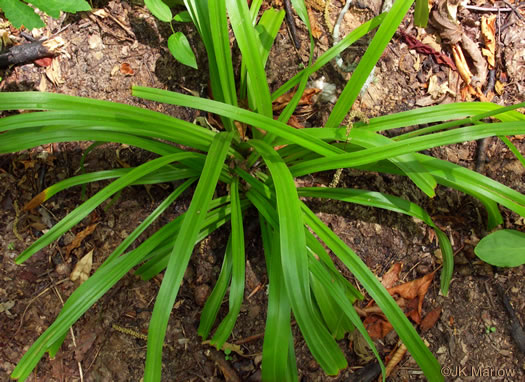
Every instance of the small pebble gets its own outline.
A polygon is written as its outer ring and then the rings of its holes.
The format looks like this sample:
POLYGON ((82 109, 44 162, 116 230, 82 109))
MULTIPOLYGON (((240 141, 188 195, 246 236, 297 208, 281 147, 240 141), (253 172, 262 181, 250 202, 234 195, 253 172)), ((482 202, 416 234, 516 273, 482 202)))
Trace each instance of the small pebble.
POLYGON ((207 284, 203 284, 198 286, 194 289, 194 298, 196 303, 200 306, 204 306, 207 299, 210 293, 210 288, 207 284))

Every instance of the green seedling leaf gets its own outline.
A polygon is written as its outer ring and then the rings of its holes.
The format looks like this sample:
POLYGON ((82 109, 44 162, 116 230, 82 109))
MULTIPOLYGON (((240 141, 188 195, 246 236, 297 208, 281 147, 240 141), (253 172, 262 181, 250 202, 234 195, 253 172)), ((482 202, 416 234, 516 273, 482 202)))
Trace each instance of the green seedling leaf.
POLYGON ((173 16, 171 11, 168 5, 166 5, 163 1, 159 0, 145 0, 145 4, 152 14, 160 20, 166 22, 170 22, 173 16))
POLYGON ((516 267, 525 264, 525 233, 515 230, 499 230, 487 236, 481 240, 475 248, 475 254, 482 260, 491 265, 502 267, 516 267))
POLYGON ((185 35, 181 32, 177 32, 171 35, 168 40, 168 47, 171 53, 175 59, 183 64, 191 67, 197 69, 197 65, 195 56, 193 52, 185 35))
POLYGON ((180 22, 191 22, 192 20, 190 15, 188 11, 183 11, 177 14, 173 17, 173 21, 180 22))
POLYGON ((29 29, 38 28, 44 27, 45 25, 41 19, 34 11, 31 7, 19 1, 7 0, 0 0, 0 7, 8 19, 15 28, 21 28, 22 25, 29 29))
POLYGON ((91 10, 89 3, 84 0, 31 0, 30 3, 53 18, 58 18, 61 11, 71 13, 75 13, 81 11, 87 11, 91 10))

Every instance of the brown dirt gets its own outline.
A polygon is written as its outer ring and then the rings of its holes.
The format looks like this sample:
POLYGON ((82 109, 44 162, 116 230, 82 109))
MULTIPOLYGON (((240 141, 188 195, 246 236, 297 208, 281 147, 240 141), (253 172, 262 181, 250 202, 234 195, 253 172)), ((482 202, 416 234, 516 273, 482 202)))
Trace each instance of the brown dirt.
MULTIPOLYGON (((21 153, 0 156, 0 221, 0 251, 2 258, 0 277, 0 380, 6 380, 29 345, 52 323, 64 301, 77 286, 68 277, 78 259, 94 249, 94 268, 144 219, 167 194, 172 186, 134 187, 125 190, 114 205, 105 204, 57 242, 37 253, 22 266, 14 265, 14 257, 45 231, 81 203, 80 187, 61 192, 37 210, 20 212, 21 207, 42 189, 76 173, 86 143, 51 144, 21 153), (64 251, 75 235, 97 220, 99 226, 69 257, 64 251)), ((443 366, 453 373, 449 380, 477 380, 475 372, 496 373, 507 370, 516 376, 499 380, 516 381, 525 379, 525 359, 512 339, 507 315, 495 286, 503 286, 522 323, 525 319, 524 266, 513 269, 496 269, 474 258, 473 245, 485 232, 483 208, 474 199, 441 187, 431 201, 410 183, 395 176, 345 171, 340 186, 360 187, 400 195, 423 205, 453 240, 457 264, 448 297, 441 296, 437 276, 425 299, 424 312, 441 306, 443 312, 435 325, 422 336, 443 366)), ((196 49, 200 70, 191 70, 175 62, 165 47, 169 28, 157 21, 138 2, 113 0, 94 2, 128 27, 129 33, 110 18, 85 14, 48 21, 48 32, 70 24, 61 35, 67 42, 67 54, 57 59, 61 73, 29 64, 1 72, 0 91, 41 90, 111 100, 153 109, 191 121, 199 112, 132 98, 129 86, 136 84, 179 91, 187 88, 205 95, 207 90, 206 64, 203 47, 192 27, 180 26, 196 49), (120 67, 125 63, 131 67, 133 75, 121 74, 120 67)), ((115 330, 114 324, 145 335, 161 278, 146 282, 129 273, 73 326, 74 340, 69 336, 54 361, 44 357, 29 381, 79 381, 81 369, 85 381, 138 381, 142 378, 147 344, 143 339, 115 330)), ((164 356, 163 381, 224 381, 224 368, 229 365, 242 381, 260 381, 260 365, 266 301, 264 288, 245 301, 230 343, 256 336, 242 345, 245 356, 212 353, 196 334, 202 303, 217 279, 226 243, 223 230, 205 240, 194 252, 169 325, 164 356)), ((435 243, 431 243, 430 232, 422 225, 406 217, 362 207, 310 202, 313 209, 353 248, 379 277, 398 261, 404 264, 400 279, 407 281, 421 277, 439 267, 435 243)), ((411 60, 425 61, 426 57, 408 50, 407 46, 397 34, 378 64, 376 78, 359 101, 361 110, 369 117, 409 109, 429 99, 411 60)), ((298 330, 294 327, 298 369, 302 381, 357 381, 355 373, 367 363, 357 356, 348 337, 340 342, 351 366, 337 377, 326 377, 312 358, 298 330)), ((285 27, 278 36, 267 67, 272 90, 296 72, 306 59, 306 31, 298 27, 303 49, 295 54, 285 27)), ((521 192, 525 192, 525 170, 497 138, 488 142, 485 174, 521 192)), ((138 149, 107 144, 88 155, 87 166, 91 171, 140 164, 151 157, 138 149)), ((268 280, 255 224, 247 235, 248 254, 246 295, 268 280)), ((476 154, 476 142, 432 150, 432 154, 474 169, 476 154)), ((425 380, 412 358, 407 355, 391 376, 392 381, 425 380)), ((524 76, 511 78, 503 96, 495 96, 494 102, 507 105, 523 99, 524 76)), ((320 11, 312 11, 322 33, 315 50, 317 55, 328 48, 332 40, 320 11)), ((354 24, 369 19, 371 11, 352 7, 342 26, 343 36, 354 24)), ((341 90, 348 75, 331 64, 320 73, 341 90)), ((188 195, 146 232, 145 236, 182 212, 188 201, 188 195)), ((525 220, 502 208, 506 228, 524 229, 525 220)), ((445 67, 430 65, 442 80, 449 79, 452 90, 459 78, 445 67)), ((387 354, 398 341, 394 334, 376 342, 381 354, 387 354)), ((327 117, 326 106, 318 106, 318 113, 305 124, 319 125, 327 117)), ((344 55, 352 63, 365 49, 364 44, 344 55)), ((332 173, 316 174, 314 182, 329 184, 332 173)), ((501 48, 510 57, 509 49, 519 42, 510 38, 501 48)), ((342 6, 334 0, 331 17, 334 22, 342 6)), ((86 189, 90 196, 106 184, 91 184, 86 189)), ((509 30, 519 31, 524 25, 514 18, 509 30)), ((434 103, 450 102, 459 97, 445 96, 434 103)), ((478 20, 479 14, 467 12, 465 20, 478 20)), ((517 140, 518 149, 525 153, 525 143, 517 140)), ((410 28, 410 16, 403 25, 410 28)))

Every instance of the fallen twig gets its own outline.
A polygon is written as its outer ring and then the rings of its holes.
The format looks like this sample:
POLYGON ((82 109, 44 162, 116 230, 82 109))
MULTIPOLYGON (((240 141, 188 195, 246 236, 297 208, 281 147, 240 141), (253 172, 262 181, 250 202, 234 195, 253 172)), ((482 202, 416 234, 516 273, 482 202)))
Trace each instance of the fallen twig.
POLYGON ((13 46, 6 52, 0 54, 0 68, 5 68, 9 66, 31 62, 37 59, 48 57, 52 57, 60 53, 60 49, 65 45, 64 40, 60 37, 56 37, 43 41, 35 41, 30 43, 13 46))
POLYGON ((205 355, 213 361, 219 368, 224 377, 227 382, 240 382, 241 380, 235 371, 224 358, 224 355, 217 351, 213 349, 206 349, 205 355))
POLYGON ((493 7, 491 8, 476 6, 466 5, 465 8, 470 10, 484 12, 510 12, 513 10, 510 8, 497 8, 493 7))
POLYGON ((517 345, 520 351, 525 354, 525 333, 513 308, 509 301, 509 300, 503 289, 500 285, 496 285, 496 288, 502 300, 509 317, 510 322, 511 326, 511 335, 514 341, 517 345))
POLYGON ((293 16, 292 8, 290 2, 290 0, 284 0, 284 3, 286 15, 286 22, 294 44, 297 50, 299 50, 301 46, 300 42, 297 36, 297 33, 293 16))

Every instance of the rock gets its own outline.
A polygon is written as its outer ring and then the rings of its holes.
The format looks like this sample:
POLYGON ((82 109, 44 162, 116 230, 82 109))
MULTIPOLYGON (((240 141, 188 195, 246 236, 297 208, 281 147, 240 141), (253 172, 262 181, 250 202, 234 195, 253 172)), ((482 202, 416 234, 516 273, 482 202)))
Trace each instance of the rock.
POLYGON ((210 288, 207 284, 203 284, 198 286, 194 289, 194 298, 196 303, 200 306, 204 306, 207 299, 210 293, 210 288))

